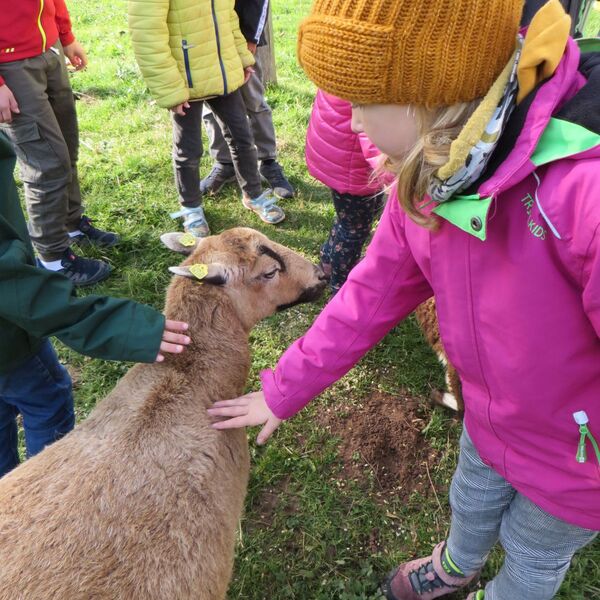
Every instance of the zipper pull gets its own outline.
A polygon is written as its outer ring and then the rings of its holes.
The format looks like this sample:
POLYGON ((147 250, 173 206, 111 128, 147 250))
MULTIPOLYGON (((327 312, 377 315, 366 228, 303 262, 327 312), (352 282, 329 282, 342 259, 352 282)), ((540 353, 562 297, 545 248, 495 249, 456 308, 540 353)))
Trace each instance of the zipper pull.
POLYGON ((599 465, 600 463, 600 449, 588 426, 589 420, 585 411, 579 411, 572 414, 575 421, 579 426, 580 438, 578 445, 576 456, 576 461, 579 463, 585 463, 587 459, 586 444, 586 438, 588 438, 595 452, 599 465))

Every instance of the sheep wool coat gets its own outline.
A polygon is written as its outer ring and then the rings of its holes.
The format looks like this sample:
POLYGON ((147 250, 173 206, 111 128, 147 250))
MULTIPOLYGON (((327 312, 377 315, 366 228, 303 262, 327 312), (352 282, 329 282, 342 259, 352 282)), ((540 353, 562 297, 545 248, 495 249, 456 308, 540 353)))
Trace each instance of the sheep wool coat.
POLYGON ((422 228, 407 218, 393 192, 365 257, 352 271, 345 285, 324 309, 307 333, 287 350, 274 370, 260 373, 266 400, 274 415, 287 419, 346 372, 374 345, 423 301, 435 294, 441 335, 450 362, 456 367, 463 385, 466 427, 483 461, 526 497, 557 518, 588 529, 600 530, 600 460, 590 440, 585 440, 587 460, 577 460, 581 434, 573 413, 586 411, 593 436, 600 441, 600 54, 581 52, 571 38, 555 74, 525 98, 516 109, 482 179, 463 195, 433 208, 442 221, 437 232, 422 228))
POLYGON ((184 102, 229 94, 243 85, 245 68, 254 64, 254 58, 247 48, 247 43, 240 30, 238 16, 234 9, 234 0, 128 0, 129 25, 135 56, 145 81, 152 95, 161 107, 168 108, 184 102))

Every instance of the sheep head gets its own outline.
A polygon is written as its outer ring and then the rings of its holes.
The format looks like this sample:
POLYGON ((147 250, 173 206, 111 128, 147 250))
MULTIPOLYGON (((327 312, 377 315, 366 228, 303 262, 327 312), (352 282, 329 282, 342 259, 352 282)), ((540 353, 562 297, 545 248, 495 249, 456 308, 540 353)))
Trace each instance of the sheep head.
POLYGON ((297 253, 271 240, 256 230, 241 227, 230 229, 218 235, 197 240, 175 233, 164 234, 161 239, 166 246, 175 251, 190 255, 177 267, 170 267, 170 271, 186 280, 187 293, 201 293, 199 282, 217 288, 230 299, 244 327, 249 330, 259 321, 279 310, 283 310, 300 303, 314 301, 320 297, 326 285, 326 277, 321 269, 297 253))

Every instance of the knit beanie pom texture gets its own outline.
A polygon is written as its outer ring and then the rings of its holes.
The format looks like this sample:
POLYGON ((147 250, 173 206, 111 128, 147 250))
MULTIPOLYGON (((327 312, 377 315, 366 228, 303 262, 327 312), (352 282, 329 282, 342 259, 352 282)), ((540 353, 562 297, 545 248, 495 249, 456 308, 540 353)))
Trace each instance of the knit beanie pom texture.
POLYGON ((523 0, 315 0, 310 14, 300 26, 298 45, 299 62, 311 80, 321 89, 339 97, 360 104, 387 103, 423 105, 428 107, 445 106, 473 100, 485 95, 507 63, 515 48, 523 0))

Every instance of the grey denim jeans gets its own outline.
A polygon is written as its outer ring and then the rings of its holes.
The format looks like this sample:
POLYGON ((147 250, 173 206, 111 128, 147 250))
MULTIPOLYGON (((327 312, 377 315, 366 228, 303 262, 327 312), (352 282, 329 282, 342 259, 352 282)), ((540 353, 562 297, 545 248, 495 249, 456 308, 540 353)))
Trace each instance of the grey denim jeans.
MULTIPOLYGON (((256 72, 240 90, 247 112, 255 142, 259 161, 277 158, 276 140, 271 109, 265 99, 265 89, 262 82, 262 69, 257 52, 254 68, 256 72)), ((231 164, 232 160, 228 145, 222 133, 220 125, 209 105, 204 105, 203 117, 210 144, 210 154, 214 161, 225 164, 231 164)))
POLYGON ((481 570, 494 544, 499 540, 505 552, 505 561, 499 572, 485 587, 485 600, 551 600, 562 583, 575 552, 590 543, 596 537, 597 532, 569 524, 547 513, 514 489, 510 484, 492 469, 483 463, 465 428, 461 437, 459 461, 450 489, 450 501, 452 512, 450 532, 447 542, 449 555, 466 576, 481 570))
POLYGON ((263 192, 258 166, 257 154, 240 89, 225 96, 220 96, 202 101, 191 101, 184 117, 172 112, 173 134, 173 157, 175 176, 180 203, 185 207, 197 207, 201 204, 200 189, 199 164, 203 151, 201 135, 202 110, 204 104, 208 104, 217 117, 222 128, 225 139, 230 151, 237 180, 242 191, 252 199, 256 198, 263 192))
POLYGON ((73 93, 71 88, 61 44, 57 42, 51 49, 35 57, 12 62, 0 63, 0 73, 13 93, 21 113, 13 115, 12 123, 0 123, 0 129, 11 140, 18 158, 21 178, 24 184, 25 200, 29 218, 28 225, 33 244, 43 260, 58 260, 70 243, 68 231, 76 230, 83 211, 77 171, 79 140, 78 125, 73 93))

